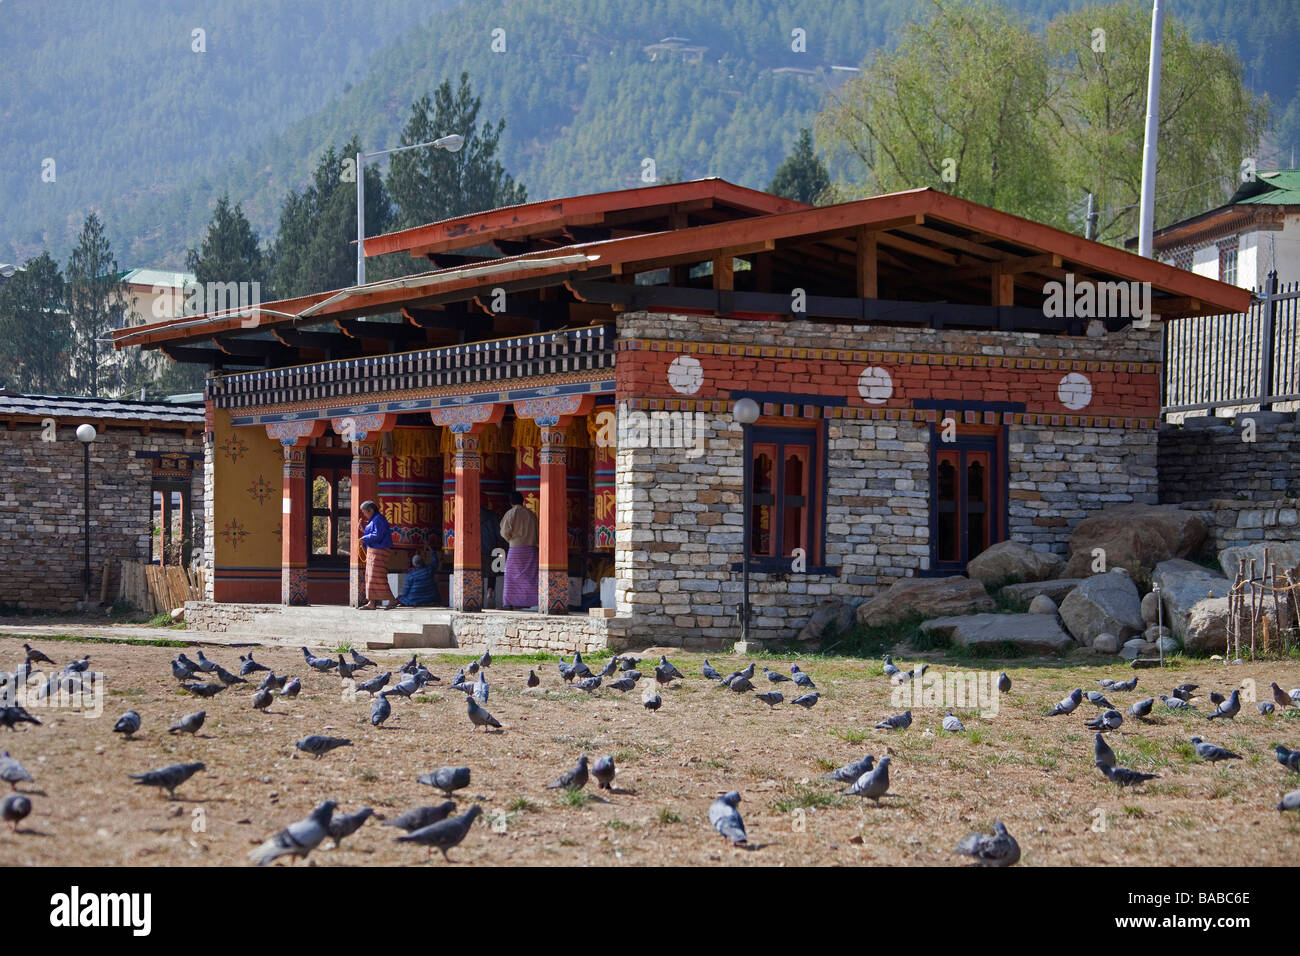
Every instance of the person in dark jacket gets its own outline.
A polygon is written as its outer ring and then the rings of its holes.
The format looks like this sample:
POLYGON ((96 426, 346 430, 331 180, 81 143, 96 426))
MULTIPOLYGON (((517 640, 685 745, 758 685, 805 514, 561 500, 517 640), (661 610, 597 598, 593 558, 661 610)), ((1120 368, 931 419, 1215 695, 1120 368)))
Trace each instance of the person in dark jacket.
POLYGON ((441 603, 438 587, 433 568, 427 565, 423 556, 418 553, 411 557, 411 567, 405 578, 402 591, 394 606, 399 607, 404 606, 408 607, 427 606, 441 603))
POLYGON ((500 533, 500 518, 485 506, 480 512, 481 573, 486 593, 484 607, 495 606, 495 581, 498 573, 493 566, 496 560, 495 551, 501 550, 503 558, 506 544, 500 533))
POLYGON ((392 531, 389 523, 380 512, 374 501, 364 501, 361 506, 361 541, 365 549, 366 570, 365 579, 365 591, 366 603, 359 609, 366 610, 383 609, 384 605, 380 602, 394 600, 387 579, 387 568, 388 554, 392 547, 392 531))

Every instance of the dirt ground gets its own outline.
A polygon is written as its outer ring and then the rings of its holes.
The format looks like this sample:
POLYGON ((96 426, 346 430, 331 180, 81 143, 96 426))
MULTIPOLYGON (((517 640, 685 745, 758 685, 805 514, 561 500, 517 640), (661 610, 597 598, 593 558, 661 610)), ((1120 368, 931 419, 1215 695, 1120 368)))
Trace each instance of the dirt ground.
MULTIPOLYGON (((561 683, 554 661, 494 660, 488 709, 504 724, 503 732, 471 732, 461 693, 437 687, 411 701, 393 699, 394 717, 380 730, 370 726, 367 694, 348 699, 338 677, 309 671, 299 652, 271 647, 255 651, 258 661, 303 680, 303 693, 263 714, 251 708, 252 684, 200 701, 178 690, 168 666, 176 648, 36 639, 34 644, 61 663, 88 654, 108 687, 102 716, 91 719, 72 709, 31 708, 45 725, 0 731, 0 742, 31 771, 33 812, 16 833, 0 829, 0 865, 248 865, 247 851, 324 799, 336 799, 342 813, 371 805, 377 816, 336 850, 325 840, 310 865, 424 865, 425 849, 393 841, 398 832, 377 822, 443 798, 415 778, 441 765, 469 765, 473 783, 457 795, 458 813, 477 801, 485 813, 453 857, 459 863, 502 864, 952 865, 969 862, 949 853, 961 837, 1000 818, 1019 841, 1026 865, 1291 865, 1300 846, 1300 818, 1275 810, 1279 795, 1300 785, 1273 757, 1274 743, 1300 748, 1300 711, 1263 717, 1248 703, 1233 722, 1157 710, 1148 725, 1130 718, 1108 738, 1123 764, 1161 775, 1143 789, 1120 791, 1093 767, 1093 733, 1083 726, 1098 710, 1086 702, 1071 716, 1048 718, 1042 714, 1073 688, 1096 689, 1095 679, 1140 676, 1138 690, 1110 698, 1120 708, 1188 681, 1225 692, 1252 678, 1264 700, 1272 679, 1288 690, 1300 685, 1300 665, 1292 661, 1231 666, 1205 661, 1181 661, 1165 671, 1015 661, 1004 666, 1015 683, 993 717, 959 708, 967 733, 942 732, 943 707, 913 706, 914 723, 904 731, 874 730, 873 723, 897 711, 879 661, 811 657, 799 660, 823 694, 811 711, 782 704, 772 711, 750 694, 736 694, 700 677, 701 655, 668 652, 687 679, 663 690, 659 713, 644 711, 640 692, 660 651, 651 648, 642 685, 627 695, 603 688, 590 697, 561 683), (867 753, 891 756, 891 791, 877 807, 816 778, 867 753), (578 801, 544 786, 582 755, 612 755, 619 769, 615 793, 578 801), (751 846, 733 849, 712 833, 706 813, 718 793, 738 789, 751 846), (127 774, 198 759, 208 765, 169 801, 162 791, 132 785, 127 774), (349 737, 355 744, 316 760, 296 752, 294 742, 310 733, 349 737), (1197 734, 1246 757, 1213 767, 1194 758, 1187 739, 1197 734), (203 708, 209 716, 197 739, 165 733, 172 720, 203 708), (143 730, 130 742, 111 730, 127 708, 143 715, 143 730), (534 691, 523 684, 531 667, 543 681, 534 691)), ((0 669, 11 670, 21 661, 21 638, 0 637, 0 669)), ((445 682, 468 657, 434 656, 428 665, 445 682)), ((970 672, 973 662, 924 655, 937 673, 970 672)), ((212 659, 237 672, 238 650, 205 648, 212 659)), ((410 655, 371 653, 384 669, 395 669, 410 655)), ((712 664, 725 674, 748 661, 712 655, 712 664)), ((788 674, 788 661, 770 657, 757 663, 788 674)))

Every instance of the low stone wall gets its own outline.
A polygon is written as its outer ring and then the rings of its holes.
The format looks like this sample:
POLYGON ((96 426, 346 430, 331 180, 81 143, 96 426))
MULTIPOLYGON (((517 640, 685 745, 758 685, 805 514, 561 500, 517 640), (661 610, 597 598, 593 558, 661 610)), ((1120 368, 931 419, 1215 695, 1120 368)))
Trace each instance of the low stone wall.
POLYGON ((1212 548, 1216 553, 1223 548, 1275 541, 1300 541, 1300 499, 1285 498, 1272 501, 1244 501, 1220 499, 1205 501, 1185 502, 1179 507, 1200 513, 1210 530, 1212 548))
POLYGON ((627 646, 629 621, 625 618, 593 618, 575 614, 551 616, 535 614, 506 615, 502 614, 454 613, 451 618, 451 627, 458 647, 472 653, 490 649, 493 654, 536 653, 570 654, 575 650, 588 653, 609 649, 620 650, 627 646))
POLYGON ((1266 502, 1287 496, 1300 496, 1300 425, 1292 413, 1240 413, 1235 419, 1222 418, 1190 419, 1181 425, 1167 424, 1159 428, 1159 491, 1161 503, 1184 503, 1221 499, 1238 500, 1240 495, 1253 502, 1266 502), (1254 420, 1253 435, 1246 425, 1246 420, 1254 420))

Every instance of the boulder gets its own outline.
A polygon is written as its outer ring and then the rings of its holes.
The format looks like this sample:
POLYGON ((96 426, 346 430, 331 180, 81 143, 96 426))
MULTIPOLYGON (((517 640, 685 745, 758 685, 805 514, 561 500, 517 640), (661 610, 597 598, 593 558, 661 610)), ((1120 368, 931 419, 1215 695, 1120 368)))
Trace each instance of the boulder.
POLYGON ((185 616, 185 608, 181 606, 174 609, 170 612, 170 616, 173 623, 180 623, 184 622, 185 616))
POLYGON ((1133 660, 1140 656, 1140 650, 1145 642, 1140 639, 1133 639, 1124 643, 1119 652, 1121 657, 1128 660, 1133 660))
POLYGON ((836 633, 844 633, 851 629, 854 623, 855 603, 835 600, 822 603, 794 639, 800 643, 819 641, 825 637, 828 630, 833 627, 836 633))
POLYGON ((1117 653, 1119 645, 1118 640, 1113 634, 1104 633, 1097 636, 1092 643, 1092 648, 1099 652, 1113 654, 1117 653))
POLYGON ((1206 523, 1199 514, 1171 506, 1122 505, 1106 509, 1080 522, 1072 533, 1069 546, 1071 555, 1064 572, 1067 577, 1082 577, 1093 574, 1094 549, 1101 548, 1105 554, 1105 569, 1124 568, 1132 574, 1149 573, 1160 562, 1174 558, 1185 558, 1199 550, 1207 535, 1206 523))
POLYGON ((1046 595, 1059 605, 1073 588, 1081 583, 1083 579, 1074 579, 1061 578, 1034 582, 1008 585, 998 590, 998 596, 1003 599, 1017 603, 1029 603, 1039 595, 1046 595))
POLYGON ((943 617, 927 621, 920 626, 923 631, 946 637, 951 644, 977 649, 983 647, 995 650, 1004 645, 1013 645, 1022 653, 1061 655, 1076 646, 1055 617, 1039 614, 980 614, 943 617))
POLYGON ((1234 580, 1239 570, 1239 559, 1245 558, 1248 573, 1251 559, 1255 559, 1257 575, 1264 572, 1264 552, 1267 548, 1269 563, 1276 565, 1279 571, 1296 568, 1300 563, 1300 541, 1276 541, 1224 548, 1218 554, 1218 560, 1224 574, 1230 580, 1234 580))
POLYGON ((1205 567, 1183 559, 1172 559, 1158 564, 1152 577, 1153 584, 1159 585, 1165 624, 1175 637, 1186 640, 1187 620, 1193 605, 1206 598, 1225 597, 1231 586, 1228 579, 1205 567))
POLYGON ((1166 638, 1172 637, 1172 633, 1169 628, 1158 625, 1152 625, 1145 630, 1142 635, 1143 639, 1149 642, 1154 642, 1166 638))
POLYGON ((1029 613, 1036 614, 1056 614, 1058 610, 1056 602, 1046 595, 1040 594, 1031 601, 1028 610, 1029 613))
MULTIPOLYGON (((1182 643, 1184 649, 1190 653, 1199 654, 1222 654, 1228 651, 1228 624, 1229 618, 1227 597, 1213 597, 1196 602, 1189 611, 1182 643)), ((1275 636, 1277 624, 1270 602, 1266 602, 1260 621, 1266 617, 1275 636)), ((1243 648, 1249 647, 1249 624, 1245 622, 1241 639, 1243 648)))
POLYGON ((1166 655, 1177 652, 1181 646, 1177 640, 1169 636, 1165 636, 1158 639, 1156 643, 1158 648, 1166 655))
POLYGON ((1021 542, 1008 540, 992 545, 967 563, 967 572, 970 577, 991 586, 1017 582, 1038 581, 1059 576, 1064 565, 1063 558, 1049 552, 1038 551, 1021 542))
POLYGON ((1067 596, 1060 606, 1060 616, 1069 631, 1079 643, 1090 646, 1099 634, 1105 633, 1114 634, 1120 641, 1138 634, 1144 630, 1137 587, 1127 574, 1114 571, 1086 579, 1067 596))
POLYGON ((995 604, 981 583, 960 575, 933 578, 911 577, 900 579, 884 592, 857 608, 857 623, 870 627, 893 624, 915 615, 930 618, 993 611, 995 604))
POLYGON ((1158 597, 1154 592, 1150 592, 1143 596, 1141 603, 1141 612, 1144 620, 1149 624, 1153 625, 1158 622, 1158 597))

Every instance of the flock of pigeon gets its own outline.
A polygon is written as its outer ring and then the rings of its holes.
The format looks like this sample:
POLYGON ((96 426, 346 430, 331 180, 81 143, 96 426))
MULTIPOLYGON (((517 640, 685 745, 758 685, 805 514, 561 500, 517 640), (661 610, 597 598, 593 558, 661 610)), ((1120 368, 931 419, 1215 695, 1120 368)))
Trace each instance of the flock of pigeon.
MULTIPOLYGON (((240 656, 238 674, 228 671, 199 650, 194 661, 183 652, 171 661, 172 674, 184 692, 206 700, 241 685, 252 686, 251 708, 270 714, 276 701, 296 698, 303 688, 300 678, 280 675, 255 660, 252 651, 240 656), (253 687, 252 677, 264 674, 253 687)), ((1084 724, 1094 732, 1094 762, 1099 771, 1121 788, 1138 786, 1159 776, 1120 766, 1104 735, 1121 727, 1126 716, 1148 723, 1156 698, 1139 699, 1122 713, 1105 696, 1136 691, 1138 677, 1122 682, 1102 679, 1099 691, 1074 690, 1045 713, 1048 718, 1072 714, 1087 701, 1098 713, 1084 724)), ((379 665, 352 649, 349 656, 319 657, 303 646, 304 663, 311 671, 338 676, 371 697, 370 723, 378 729, 393 715, 393 697, 408 700, 425 686, 443 683, 415 655, 395 674, 390 670, 364 680, 361 672, 379 665)), ((307 817, 273 834, 248 856, 261 866, 285 856, 304 859, 328 836, 336 847, 375 814, 371 807, 339 814, 337 802, 327 799, 307 817)), ((475 804, 457 816, 454 799, 417 807, 381 824, 404 832, 395 840, 439 850, 444 857, 465 839, 482 808, 475 804)), ((704 658, 700 674, 722 690, 751 695, 772 709, 787 701, 779 686, 789 682, 797 691, 789 702, 809 710, 821 697, 811 676, 792 663, 788 675, 763 667, 768 691, 755 686, 756 664, 723 676, 704 658)), ((15 674, 0 673, 0 690, 24 685, 48 692, 102 676, 89 671, 89 655, 61 667, 40 651, 25 643, 26 661, 15 674), (38 664, 58 668, 41 682, 38 664)), ((642 680, 639 657, 612 656, 597 674, 575 652, 572 661, 558 661, 561 680, 591 695, 603 686, 626 694, 642 680)), ((503 730, 503 724, 486 709, 491 690, 487 675, 493 659, 488 651, 455 674, 446 686, 465 694, 468 729, 503 730)), ((842 794, 871 799, 877 806, 890 789, 890 757, 868 754, 821 777, 822 781, 849 784, 842 794)), ((1020 861, 1020 846, 999 819, 990 834, 973 833, 961 841, 952 853, 972 857, 979 865, 1008 866, 1020 861)), ((12 788, 0 802, 0 817, 13 829, 32 812, 31 798, 16 787, 34 778, 6 749, 0 752, 0 779, 12 788)), ((582 790, 592 778, 600 789, 612 791, 617 770, 612 756, 602 756, 593 765, 585 753, 547 789, 582 790)), ((749 845, 736 790, 721 794, 709 808, 709 820, 716 833, 733 846, 749 845)), ((190 761, 128 775, 138 785, 160 788, 173 800, 177 789, 206 769, 205 763, 190 761)), ((661 654, 641 699, 645 710, 656 713, 664 704, 660 689, 688 678, 661 654)), ((470 785, 470 767, 441 767, 416 779, 449 797, 470 785)), ((313 734, 296 741, 297 750, 316 759, 353 742, 347 738, 313 734)), ((1226 695, 1210 692, 1208 720, 1233 720, 1242 709, 1239 689, 1226 695)), ((1159 698, 1170 711, 1199 713, 1193 703, 1199 685, 1184 683, 1159 698)), ((1208 763, 1243 759, 1239 755, 1196 736, 1189 739, 1197 757, 1208 763)), ((1286 692, 1273 682, 1272 701, 1256 705, 1262 715, 1300 706, 1300 689, 1286 692)), ((42 722, 15 701, 0 708, 0 724, 10 729, 42 722)), ((207 712, 198 710, 168 725, 169 734, 195 734, 203 727, 207 712)), ((886 654, 883 673, 896 684, 922 677, 930 665, 904 672, 886 654)), ((143 717, 130 709, 117 720, 112 730, 128 739, 141 730, 143 717)), ((877 721, 875 729, 901 732, 912 725, 911 710, 877 721)), ((1300 773, 1300 751, 1276 745, 1276 760, 1290 771, 1300 773)), ((967 729, 949 709, 941 724, 947 733, 962 733, 967 729)), ((1300 790, 1293 790, 1277 806, 1278 811, 1300 810, 1300 790)), ((1004 671, 996 682, 999 693, 1009 692, 1012 682, 1004 671)), ((524 684, 538 688, 542 679, 531 669, 524 684)))

